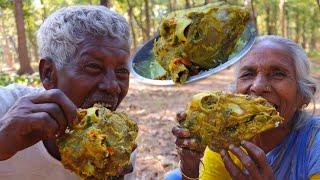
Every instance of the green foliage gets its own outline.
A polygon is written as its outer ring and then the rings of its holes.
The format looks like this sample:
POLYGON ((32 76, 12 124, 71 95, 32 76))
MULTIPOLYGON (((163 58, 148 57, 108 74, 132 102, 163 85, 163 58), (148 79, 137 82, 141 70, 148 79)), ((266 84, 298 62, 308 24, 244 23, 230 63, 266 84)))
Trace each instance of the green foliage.
POLYGON ((36 73, 32 75, 24 75, 20 76, 16 74, 12 74, 0 72, 0 86, 7 86, 7 85, 15 83, 24 85, 29 86, 40 86, 41 82, 40 78, 38 73, 36 73))

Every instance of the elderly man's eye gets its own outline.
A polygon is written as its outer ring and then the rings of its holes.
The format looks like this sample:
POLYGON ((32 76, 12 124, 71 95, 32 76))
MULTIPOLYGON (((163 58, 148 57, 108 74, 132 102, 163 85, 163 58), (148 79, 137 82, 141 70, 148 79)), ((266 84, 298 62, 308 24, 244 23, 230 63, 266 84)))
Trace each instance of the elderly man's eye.
POLYGON ((86 68, 84 69, 90 73, 99 73, 102 69, 102 68, 99 64, 93 63, 88 63, 90 64, 86 64, 84 68, 86 68))
POLYGON ((129 69, 125 68, 118 68, 117 70, 116 68, 116 73, 127 74, 129 74, 130 70, 129 72, 129 69))
POLYGON ((240 74, 239 78, 249 78, 254 76, 254 73, 249 71, 241 73, 240 74))

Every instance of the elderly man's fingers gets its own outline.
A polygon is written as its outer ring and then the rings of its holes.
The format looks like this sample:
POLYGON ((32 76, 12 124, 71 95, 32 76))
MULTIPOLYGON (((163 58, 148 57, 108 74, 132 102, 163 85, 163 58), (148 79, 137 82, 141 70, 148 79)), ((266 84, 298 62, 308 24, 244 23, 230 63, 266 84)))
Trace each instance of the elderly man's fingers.
POLYGON ((264 151, 254 144, 248 141, 242 141, 242 145, 246 150, 251 158, 253 158, 256 163, 258 163, 258 165, 260 169, 264 174, 267 173, 269 173, 268 174, 272 172, 272 168, 269 165, 267 161, 266 154, 265 155, 264 151))
POLYGON ((182 138, 186 138, 190 137, 190 133, 187 129, 181 128, 183 127, 174 126, 172 129, 173 136, 174 135, 177 137, 182 138))
POLYGON ((118 169, 119 174, 122 175, 123 175, 133 172, 133 165, 130 163, 126 166, 118 169))
MULTIPOLYGON (((46 139, 55 138, 56 135, 59 131, 59 126, 58 124, 48 113, 44 112, 36 112, 38 113, 33 113, 29 115, 26 118, 30 119, 30 123, 31 135, 38 136, 40 136, 36 133, 41 133, 41 137, 40 138, 44 140, 46 139)), ((29 137, 32 138, 34 137, 29 137)))
POLYGON ((136 143, 133 145, 132 152, 136 150, 137 148, 137 144, 136 143))
POLYGON ((239 167, 235 164, 234 163, 231 158, 229 154, 226 150, 221 150, 220 154, 223 161, 226 169, 227 169, 229 173, 233 180, 234 179, 246 179, 245 174, 243 174, 239 167))
POLYGON ((187 115, 183 110, 182 112, 178 112, 176 116, 176 120, 179 122, 181 122, 185 120, 187 115))
POLYGON ((258 180, 261 179, 260 171, 259 171, 258 167, 257 167, 255 162, 242 150, 238 147, 235 146, 231 144, 229 147, 229 149, 241 162, 244 166, 248 172, 251 178, 254 179, 258 180))
POLYGON ((61 90, 57 89, 52 89, 43 92, 39 94, 34 96, 31 101, 36 104, 49 103, 54 103, 58 104, 63 111, 64 113, 64 115, 68 121, 68 126, 72 127, 73 125, 77 124, 79 120, 77 118, 77 108, 74 104, 61 90))
POLYGON ((45 112, 47 113, 58 123, 59 127, 59 135, 60 135, 64 134, 65 130, 67 127, 67 121, 64 116, 63 113, 63 112, 60 107, 60 106, 54 103, 45 103, 43 104, 34 104, 34 106, 32 108, 32 112, 34 113, 41 112, 45 112))

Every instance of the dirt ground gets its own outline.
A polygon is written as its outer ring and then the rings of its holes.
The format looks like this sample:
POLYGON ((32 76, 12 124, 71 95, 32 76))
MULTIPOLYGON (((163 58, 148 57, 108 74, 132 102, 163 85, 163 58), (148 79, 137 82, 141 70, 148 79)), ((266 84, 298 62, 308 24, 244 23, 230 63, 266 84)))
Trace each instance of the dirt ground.
MULTIPOLYGON (((228 69, 200 81, 180 86, 152 86, 143 84, 138 82, 133 78, 130 79, 130 86, 128 94, 119 109, 125 111, 138 122, 139 129, 138 142, 138 153, 134 172, 136 176, 136 179, 148 180, 159 179, 163 179, 165 173, 173 169, 178 167, 179 158, 175 149, 175 139, 171 132, 172 127, 177 124, 175 120, 176 113, 185 109, 186 105, 194 94, 202 91, 213 90, 227 90, 232 81, 232 69, 228 69)), ((320 78, 317 73, 318 78, 320 78)))

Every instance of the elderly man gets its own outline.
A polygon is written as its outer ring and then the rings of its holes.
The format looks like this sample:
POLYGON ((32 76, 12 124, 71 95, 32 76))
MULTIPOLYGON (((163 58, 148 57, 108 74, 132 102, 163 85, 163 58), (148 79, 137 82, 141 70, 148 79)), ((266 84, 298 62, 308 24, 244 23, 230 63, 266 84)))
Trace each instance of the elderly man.
POLYGON ((102 6, 75 6, 60 9, 47 18, 40 28, 37 35, 41 58, 39 65, 39 72, 44 89, 37 89, 15 85, 11 85, 0 90, 0 179, 76 179, 76 176, 64 168, 60 162, 60 155, 55 142, 56 138, 63 133, 67 127, 77 123, 76 108, 87 108, 98 102, 106 104, 111 110, 115 110, 128 92, 129 76, 128 61, 130 52, 130 38, 128 24, 122 16, 102 6))

